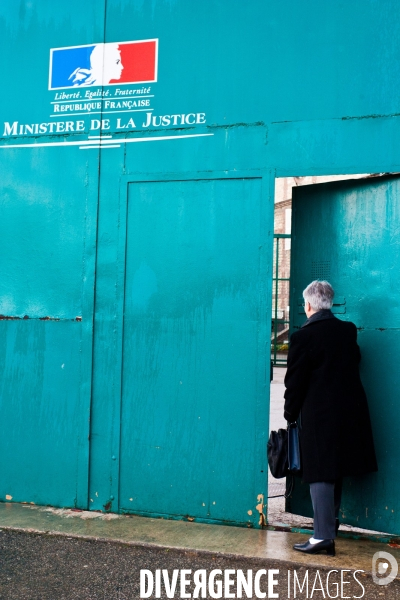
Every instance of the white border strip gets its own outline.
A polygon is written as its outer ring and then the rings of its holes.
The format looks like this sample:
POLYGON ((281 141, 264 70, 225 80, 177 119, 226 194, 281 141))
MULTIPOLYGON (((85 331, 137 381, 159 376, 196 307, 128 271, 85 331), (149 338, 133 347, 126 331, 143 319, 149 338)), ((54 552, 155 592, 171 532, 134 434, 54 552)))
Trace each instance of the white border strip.
POLYGON ((50 115, 49 118, 59 118, 63 116, 63 115, 68 116, 76 115, 77 116, 84 115, 88 116, 94 114, 114 114, 121 113, 144 112, 151 112, 155 110, 152 108, 147 108, 145 109, 133 109, 125 110, 103 111, 88 111, 79 113, 73 112, 66 112, 50 115))
MULTIPOLYGON (((89 146, 89 147, 99 143, 98 140, 89 141, 59 142, 40 143, 30 144, 12 144, 0 145, 0 148, 4 149, 23 148, 50 147, 89 146)), ((192 134, 184 135, 164 136, 154 137, 132 138, 121 140, 113 139, 114 143, 121 141, 121 144, 130 143, 162 141, 180 139, 215 136, 212 132, 205 134, 192 134)), ((100 147, 110 146, 110 142, 100 140, 100 147)))

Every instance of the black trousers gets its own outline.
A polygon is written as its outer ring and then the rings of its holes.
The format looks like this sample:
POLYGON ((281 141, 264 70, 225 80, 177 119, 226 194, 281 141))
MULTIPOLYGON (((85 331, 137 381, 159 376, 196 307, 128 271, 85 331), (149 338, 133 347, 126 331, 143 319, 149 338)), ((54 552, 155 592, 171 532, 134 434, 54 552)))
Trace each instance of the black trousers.
POLYGON ((339 514, 342 491, 342 479, 328 482, 318 482, 310 484, 310 490, 314 514, 314 539, 334 539, 336 536, 336 520, 339 514))

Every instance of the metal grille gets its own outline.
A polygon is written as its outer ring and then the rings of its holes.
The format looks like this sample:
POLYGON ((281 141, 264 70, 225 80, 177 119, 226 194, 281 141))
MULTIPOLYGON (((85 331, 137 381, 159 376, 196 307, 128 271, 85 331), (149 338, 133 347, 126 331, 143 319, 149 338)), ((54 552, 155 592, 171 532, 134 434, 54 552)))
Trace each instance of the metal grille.
POLYGON ((273 275, 272 319, 271 344, 271 358, 274 365, 286 365, 287 361, 289 326, 289 315, 288 311, 289 299, 290 267, 290 246, 291 236, 288 234, 274 234, 274 252, 273 275))
POLYGON ((311 275, 313 281, 317 279, 322 280, 329 280, 331 272, 331 261, 326 260, 324 261, 312 261, 311 266, 311 275))

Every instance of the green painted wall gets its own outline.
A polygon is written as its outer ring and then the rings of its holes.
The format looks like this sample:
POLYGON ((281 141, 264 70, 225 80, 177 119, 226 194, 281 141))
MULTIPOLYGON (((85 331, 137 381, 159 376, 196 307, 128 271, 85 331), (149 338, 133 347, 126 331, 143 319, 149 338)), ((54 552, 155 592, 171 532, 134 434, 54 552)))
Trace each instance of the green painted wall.
MULTIPOLYGON (((193 302, 176 318, 161 304, 149 309, 147 332, 167 319, 172 336, 160 339, 172 357, 178 347, 186 347, 181 369, 188 374, 193 351, 201 354, 186 392, 172 391, 170 377, 178 371, 161 364, 155 390, 168 389, 160 419, 167 422, 174 415, 181 434, 177 445, 165 449, 161 463, 172 470, 158 483, 162 495, 197 466, 205 494, 193 494, 196 478, 168 502, 140 501, 134 511, 220 521, 259 525, 259 506, 266 493, 264 448, 268 430, 268 365, 274 176, 399 171, 398 144, 400 27, 394 0, 382 5, 374 0, 342 2, 255 1, 207 0, 199 4, 176 0, 51 3, 47 0, 6 2, 0 6, 1 71, 4 90, 0 97, 0 308, 3 346, 2 409, 5 416, 0 455, 9 472, 0 485, 0 498, 72 506, 129 510, 136 475, 131 467, 142 456, 138 445, 144 431, 160 431, 152 417, 137 400, 140 362, 149 350, 146 339, 135 355, 126 336, 135 335, 126 283, 135 279, 135 259, 129 253, 129 246, 165 258, 157 267, 157 289, 168 297, 183 276, 193 302), (152 116, 195 115, 163 126, 146 127, 148 111, 120 113, 94 109, 88 114, 57 116, 54 107, 69 104, 48 89, 50 48, 158 38, 158 82, 148 83, 152 116), (133 200, 132 189, 142 189, 163 191, 152 222, 133 200), (204 446, 208 459, 200 459, 199 426, 192 419, 201 389, 209 417, 204 446), (248 295, 245 300, 234 282, 241 277, 240 256, 255 256, 256 245, 260 258, 250 258, 248 295), (196 311, 202 315, 207 308, 214 317, 201 334, 188 328, 196 311), (221 306, 221 287, 209 265, 220 255, 218 274, 227 281, 221 306), (211 191, 202 196, 200 180, 215 188, 215 216, 210 207, 211 191), (93 141, 98 120, 105 120, 102 134, 113 136, 98 143, 93 141), (227 363, 212 360, 215 349, 226 346, 227 363), (196 254, 192 279, 183 275, 196 254), (197 448, 196 462, 181 449, 197 448), (181 255, 186 265, 179 276, 176 259, 181 255), (187 224, 182 238, 177 228, 180 217, 187 224), (224 498, 213 506, 214 491, 224 498), (186 199, 182 209, 177 205, 180 193, 186 199), (121 127, 133 116, 135 127, 121 127), (214 463, 219 477, 207 474, 214 463), (210 371, 216 387, 204 380, 210 371), (175 401, 189 408, 174 411, 175 401), (214 241, 209 253, 205 252, 208 238, 214 241), (199 285, 208 293, 194 294, 199 285), (232 234, 238 243, 231 252, 232 234), (234 487, 239 479, 245 492, 234 487), (66 121, 75 123, 66 133, 66 121), (237 423, 244 422, 240 437, 237 423), (162 237, 167 231, 172 243, 162 237)), ((117 86, 79 88, 81 103, 87 90, 108 92, 114 98, 117 86)), ((149 498, 156 497, 154 479, 149 498)), ((137 83, 120 89, 140 89, 137 83)))

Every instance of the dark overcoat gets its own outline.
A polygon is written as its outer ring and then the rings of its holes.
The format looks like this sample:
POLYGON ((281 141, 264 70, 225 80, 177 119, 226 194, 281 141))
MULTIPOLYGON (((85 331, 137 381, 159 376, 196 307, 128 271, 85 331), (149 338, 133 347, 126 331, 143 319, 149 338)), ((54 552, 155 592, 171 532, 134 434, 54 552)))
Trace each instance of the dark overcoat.
POLYGON ((290 422, 297 420, 301 413, 300 444, 302 458, 303 480, 309 483, 335 480, 344 476, 363 474, 377 469, 370 419, 366 395, 359 376, 360 351, 357 342, 357 331, 354 323, 342 321, 334 317, 330 311, 322 311, 312 316, 303 327, 291 336, 288 358, 288 366, 285 381, 285 418, 290 422))

